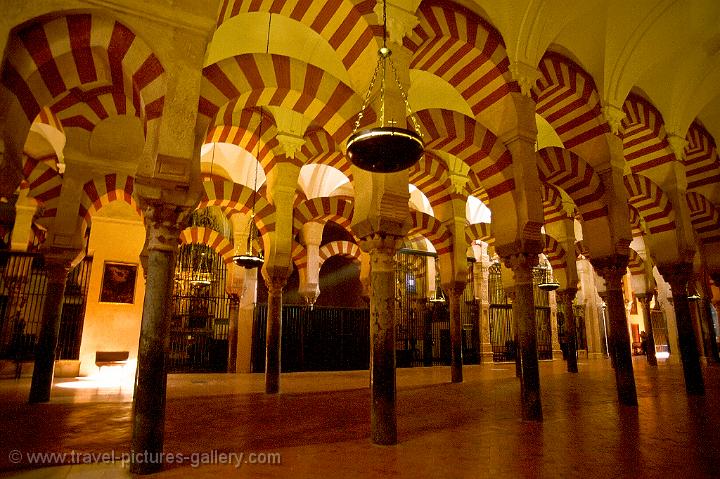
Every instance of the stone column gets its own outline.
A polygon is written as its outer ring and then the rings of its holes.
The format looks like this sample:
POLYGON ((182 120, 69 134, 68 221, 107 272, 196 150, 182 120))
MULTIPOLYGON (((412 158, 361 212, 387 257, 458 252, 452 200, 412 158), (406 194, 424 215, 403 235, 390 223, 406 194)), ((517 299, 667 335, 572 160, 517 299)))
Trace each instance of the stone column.
POLYGON ((462 339, 462 327, 460 309, 460 303, 465 285, 455 285, 447 290, 449 299, 450 315, 451 356, 451 381, 454 383, 459 383, 463 381, 463 373, 462 368, 463 362, 462 339))
POLYGON ((539 370, 537 352, 537 335, 533 289, 533 268, 538 262, 537 254, 516 253, 503 258, 505 265, 513 270, 515 285, 514 292, 513 313, 518 339, 518 356, 520 360, 521 407, 523 420, 542 421, 543 417, 541 404, 539 370))
POLYGON ((650 304, 653 296, 652 294, 640 293, 636 295, 643 307, 644 327, 646 334, 646 355, 648 363, 652 366, 657 366, 657 362, 655 344, 652 321, 650 304))
POLYGON ((687 297, 687 285, 692 273, 692 263, 679 263, 658 265, 659 272, 671 287, 678 334, 679 344, 687 394, 694 395, 704 395, 704 384, 697 345, 687 297))
POLYGON ((616 383, 620 405, 637 406, 637 398, 627 321, 622 289, 622 280, 627 268, 628 256, 618 254, 590 260, 596 271, 605 281, 607 311, 609 318, 609 339, 610 353, 614 360, 616 383))
POLYGON ((181 212, 175 209, 175 205, 161 204, 144 208, 144 215, 146 219, 147 236, 145 250, 147 256, 146 281, 139 343, 132 418, 131 466, 130 471, 135 474, 149 474, 161 470, 163 465, 162 455, 164 442, 164 424, 167 374, 165 362, 169 328, 174 270, 179 239, 179 234, 182 228, 181 212))
POLYGON ((266 332, 265 388, 266 394, 275 394, 280 392, 281 354, 282 320, 282 299, 283 289, 286 283, 287 275, 271 275, 265 267, 262 271, 268 290, 268 302, 266 332))
POLYGON ((559 306, 561 303, 565 314, 564 332, 567 342, 567 371, 571 373, 578 373, 577 358, 577 336, 573 305, 573 300, 577 292, 576 288, 565 288, 567 289, 555 291, 559 306))
POLYGON ((239 306, 239 296, 236 294, 229 294, 229 317, 228 340, 228 360, 227 373, 235 373, 236 371, 238 336, 239 306))
POLYGON ((371 439, 375 444, 390 445, 397 444, 396 392, 395 357, 395 282, 394 257, 399 242, 396 236, 373 234, 362 241, 362 250, 369 252, 371 260, 370 333, 370 346, 371 350, 370 365, 371 397, 371 439))
POLYGON ((58 342, 65 288, 68 275, 71 268, 71 260, 67 257, 59 257, 46 255, 44 268, 47 276, 47 286, 43 309, 41 327, 36 348, 33 374, 29 396, 29 403, 36 403, 48 402, 50 398, 53 380, 56 348, 58 342))

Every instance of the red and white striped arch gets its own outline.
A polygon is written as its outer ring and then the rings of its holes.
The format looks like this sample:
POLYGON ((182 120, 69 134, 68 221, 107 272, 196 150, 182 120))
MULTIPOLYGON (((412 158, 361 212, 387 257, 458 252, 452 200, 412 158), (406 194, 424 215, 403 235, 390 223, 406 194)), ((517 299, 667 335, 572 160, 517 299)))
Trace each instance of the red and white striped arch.
POLYGON ((466 225, 465 232, 466 243, 470 244, 476 240, 482 241, 491 245, 494 243, 494 237, 491 231, 491 223, 475 223, 466 225))
POLYGON ((328 258, 338 255, 352 258, 359 261, 362 253, 358 245, 349 241, 334 241, 324 244, 319 250, 319 266, 321 267, 328 258))
POLYGON ((455 188, 450 179, 449 171, 445 162, 439 157, 431 151, 426 151, 419 161, 408 169, 409 181, 412 184, 426 196, 432 207, 435 211, 445 203, 455 198, 461 199, 463 195, 455 192, 455 188))
POLYGON ((201 244, 209 246, 212 249, 222 258, 223 262, 227 265, 232 263, 234 248, 230 241, 220 233, 210 228, 193 226, 185 229, 180 233, 180 244, 201 244))
POLYGON ((410 217, 412 221, 412 225, 407 235, 409 237, 419 234, 423 236, 432 243, 438 255, 444 254, 452 251, 452 237, 450 233, 440 221, 434 217, 423 212, 410 209, 410 217))
POLYGON ((112 116, 123 115, 140 116, 130 100, 120 91, 115 89, 111 86, 106 86, 85 91, 79 88, 73 88, 50 107, 65 128, 78 128, 92 132, 97 124, 103 120, 112 116))
POLYGON ((720 185, 720 159, 718 155, 716 144, 714 139, 704 127, 696 121, 692 123, 686 136, 688 143, 685 149, 685 156, 684 161, 688 183, 687 187, 690 190, 709 185, 715 186, 720 185))
MULTIPOLYGON (((230 122, 216 125, 209 130, 206 136, 205 143, 226 143, 236 145, 257 156, 266 176, 277 163, 278 159, 275 154, 274 150, 279 144, 275 122, 271 115, 267 114, 256 108, 246 108, 234 115, 230 115, 224 119, 230 122), (260 125, 262 120, 262 132, 260 125)), ((288 158, 283 159, 300 165, 299 161, 288 158)))
POLYGON ((649 101, 631 92, 623 105, 623 110, 626 116, 622 121, 621 136, 623 143, 623 152, 632 172, 637 173, 677 159, 666 138, 663 119, 661 114, 649 101))
POLYGON ((325 224, 328 221, 334 221, 351 233, 350 226, 353 213, 353 203, 337 197, 320 197, 307 200, 298 205, 294 210, 293 219, 293 230, 296 232, 300 231, 305 223, 313 221, 325 224))
MULTIPOLYGON (((324 127, 337 143, 344 141, 352 132, 357 113, 362 108, 362 100, 351 88, 320 68, 288 57, 271 54, 246 54, 222 60, 203 69, 198 112, 209 121, 213 120, 220 111, 226 116, 228 103, 232 103, 234 111, 257 105, 270 105, 288 108, 309 118, 315 123, 324 127)), ((368 121, 374 121, 374 112, 367 111, 368 121)), ((198 121, 199 127, 204 129, 204 122, 198 121)))
POLYGON ((301 149, 295 155, 296 159, 302 164, 321 164, 335 168, 345 175, 352 182, 351 164, 330 135, 323 128, 314 128, 307 131, 304 138, 305 142, 301 149))
POLYGON ((641 237, 644 233, 641 222, 641 218, 636 208, 631 205, 628 205, 629 218, 629 222, 631 227, 632 237, 641 237))
POLYGON ((262 195, 243 185, 222 179, 203 180, 203 188, 204 192, 197 209, 201 209, 210 206, 218 206, 229 216, 234 213, 250 214, 252 210, 253 201, 255 201, 255 224, 261 235, 275 230, 275 208, 262 195))
POLYGON ((423 2, 418 11, 419 24, 415 28, 410 36, 405 38, 403 43, 412 53, 410 68, 429 72, 445 80, 457 90, 469 104, 472 112, 476 116, 512 92, 518 92, 519 88, 509 71, 509 62, 504 43, 499 33, 486 21, 466 8, 453 3, 432 0, 423 2))
POLYGON ((60 132, 64 134, 63 126, 60 120, 57 116, 51 109, 47 107, 43 107, 38 114, 33 122, 34 123, 43 124, 51 127, 60 132))
POLYGON ((165 72, 160 62, 148 45, 126 26, 117 21, 97 15, 87 14, 73 14, 49 20, 31 22, 18 30, 11 36, 2 73, 2 83, 13 93, 26 115, 28 122, 32 121, 44 106, 53 104, 62 94, 75 87, 87 86, 93 88, 110 85, 130 99, 145 121, 157 119, 162 115, 166 85, 165 72))
POLYGON ((592 77, 579 66, 568 58, 553 52, 547 52, 538 66, 541 75, 533 89, 533 97, 536 101, 536 112, 544 118, 555 130, 566 148, 571 149, 592 139, 610 132, 610 128, 602 114, 599 95, 592 77))
POLYGON ((41 206, 40 222, 45 226, 45 222, 50 221, 55 218, 61 193, 63 178, 53 166, 57 161, 57 157, 53 155, 45 158, 39 159, 32 158, 25 155, 23 157, 23 168, 22 173, 28 188, 28 196, 36 200, 41 206))
POLYGON ((543 248, 543 252, 547 258, 553 270, 563 269, 567 269, 567 262, 565 250, 562 247, 554 238, 547 234, 542 234, 543 248))
POLYGON ((133 207, 142 219, 142 213, 132 196, 134 185, 134 177, 124 174, 112 173, 99 178, 94 178, 84 184, 82 188, 78 213, 82 226, 82 231, 84 231, 90 223, 93 215, 104 206, 114 201, 123 201, 133 207))
POLYGON ((688 192, 686 195, 690 213, 690 219, 692 226, 702 243, 711 243, 720 242, 720 211, 704 196, 696 192, 688 192))
POLYGON ((377 25, 377 18, 374 12, 375 2, 362 1, 336 0, 317 2, 298 0, 222 0, 217 21, 218 27, 237 15, 250 12, 267 12, 284 16, 306 25, 325 39, 337 53, 346 69, 350 69, 367 48, 374 48, 375 36, 382 34, 377 25))
POLYGON ((654 183, 648 178, 641 175, 631 173, 624 176, 624 182, 628 196, 629 204, 635 208, 645 222, 648 229, 649 233, 653 234, 671 230, 675 228, 675 222, 674 213, 671 202, 665 193, 654 183))
POLYGON ((470 167, 470 187, 471 193, 480 188, 484 189, 490 201, 503 195, 511 195, 515 188, 512 166, 512 156, 501 141, 489 130, 473 119, 455 111, 440 109, 420 110, 417 114, 425 139, 425 150, 440 150, 458 157, 470 167))
POLYGON ((645 276, 645 269, 644 262, 642 258, 636 251, 629 247, 629 256, 628 267, 632 275, 645 276))
POLYGON ((556 187, 549 183, 543 181, 542 186, 544 224, 549 224, 554 222, 563 220, 569 218, 563 207, 562 196, 556 187))
POLYGON ((538 152, 538 169, 541 181, 550 183, 566 192, 573 200, 585 221, 600 217, 607 216, 607 208, 603 201, 604 187, 592 167, 576 154, 566 149, 555 147, 546 147, 538 152))
POLYGON ((298 271, 300 278, 306 277, 307 265, 308 261, 307 250, 303 245, 294 240, 293 240, 292 244, 291 257, 293 263, 298 271))

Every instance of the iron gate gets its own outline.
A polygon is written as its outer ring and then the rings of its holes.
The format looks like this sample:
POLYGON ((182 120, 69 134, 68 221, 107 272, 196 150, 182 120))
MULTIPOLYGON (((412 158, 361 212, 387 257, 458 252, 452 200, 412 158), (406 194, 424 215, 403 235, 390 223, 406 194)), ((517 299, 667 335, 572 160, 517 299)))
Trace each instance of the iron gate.
MULTIPOLYGON (((500 264, 496 262, 489 267, 488 287, 490 304, 489 311, 489 319, 490 337, 493 354, 493 361, 498 362, 514 361, 517 357, 517 341, 512 308, 504 291, 502 283, 500 264)), ((549 304, 549 294, 538 287, 539 282, 543 279, 543 270, 537 266, 533 271, 534 296, 535 308, 537 349, 538 359, 552 359, 551 311, 549 304)))
POLYGON ((490 307, 489 305, 489 319, 490 339, 494 362, 514 361, 517 356, 517 350, 516 335, 512 309, 512 305, 508 303, 508 300, 503 288, 501 276, 501 267, 499 263, 495 263, 489 266, 488 286, 490 307))
MULTIPOLYGON (((369 368, 369 308, 340 308, 315 306, 312 310, 308 306, 282 305, 281 351, 281 370, 285 372, 343 370, 361 370, 369 368)), ((256 304, 253 321, 253 336, 251 356, 251 367, 253 372, 265 372, 265 349, 267 314, 267 304, 256 304)))
POLYGON ((170 328, 170 343, 167 362, 169 372, 220 372, 227 371, 229 315, 229 299, 225 291, 226 279, 226 267, 220 256, 209 246, 194 243, 180 246, 175 270, 173 296, 173 309, 170 328))
MULTIPOLYGON (((449 306, 440 287, 439 268, 435 268, 436 273, 435 284, 438 292, 435 298, 443 301, 432 301, 426 295, 428 290, 427 271, 427 260, 438 261, 434 253, 406 250, 400 250, 396 255, 396 308, 395 312, 396 330, 396 367, 411 367, 441 365, 449 365, 451 361, 451 346, 449 306)), ((479 317, 479 307, 474 297, 473 278, 474 261, 470 261, 468 265, 467 280, 460 301, 460 318, 462 331, 463 364, 477 364, 480 358, 479 317)))
POLYGON ((656 352, 670 353, 670 349, 668 337, 667 324, 664 312, 661 310, 653 309, 650 314, 652 323, 653 333, 653 338, 655 342, 656 352))
MULTIPOLYGON (((41 325, 47 284, 43 255, 36 253, 2 251, 0 255, 0 359, 32 360, 41 325)), ((79 355, 92 259, 87 256, 70 272, 67 279, 56 355, 57 359, 78 360, 79 355)))
POLYGON ((545 279, 545 269, 536 266, 533 270, 533 286, 535 311, 537 352, 539 360, 552 360, 553 355, 552 346, 551 311, 549 303, 549 293, 539 288, 539 284, 545 279))

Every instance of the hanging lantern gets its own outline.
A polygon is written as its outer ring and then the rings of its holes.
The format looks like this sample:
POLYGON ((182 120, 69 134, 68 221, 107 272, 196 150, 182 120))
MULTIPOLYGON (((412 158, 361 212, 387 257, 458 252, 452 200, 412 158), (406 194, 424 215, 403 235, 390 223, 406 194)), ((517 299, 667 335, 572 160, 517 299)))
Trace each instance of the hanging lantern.
POLYGON ((253 246, 258 232, 254 222, 257 193, 257 186, 258 170, 260 159, 260 139, 262 135, 262 110, 260 113, 259 132, 258 137, 254 179, 252 211, 248 224, 248 233, 246 249, 246 253, 233 256, 233 262, 239 266, 249 269, 257 268, 264 264, 264 259, 260 249, 256 255, 253 251, 253 246))
POLYGON ((390 57, 391 51, 386 45, 387 30, 386 1, 383 1, 383 44, 378 53, 378 61, 361 109, 358 115, 353 132, 347 142, 347 154, 350 161, 356 166, 367 171, 381 173, 390 173, 400 171, 408 168, 417 162, 421 158, 424 148, 422 137, 418 123, 410 108, 406 93, 399 80, 396 68, 390 57), (389 64, 402 97, 407 111, 413 123, 415 131, 407 129, 385 125, 385 91, 387 68, 389 64), (379 72, 380 74, 380 126, 364 130, 358 131, 360 123, 368 105, 379 72))
POLYGON ((554 279, 551 267, 548 263, 543 263, 540 267, 542 271, 542 276, 541 281, 537 286, 542 290, 548 292, 557 290, 560 286, 558 282, 554 279))

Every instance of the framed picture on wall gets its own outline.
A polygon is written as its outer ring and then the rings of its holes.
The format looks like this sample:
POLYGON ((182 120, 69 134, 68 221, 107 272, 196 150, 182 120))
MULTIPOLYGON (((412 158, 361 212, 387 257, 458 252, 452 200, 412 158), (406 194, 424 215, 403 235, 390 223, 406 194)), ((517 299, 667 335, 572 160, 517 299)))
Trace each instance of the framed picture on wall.
POLYGON ((99 302, 131 304, 134 303, 134 296, 137 273, 137 264, 122 263, 114 262, 104 262, 103 273, 99 302))

